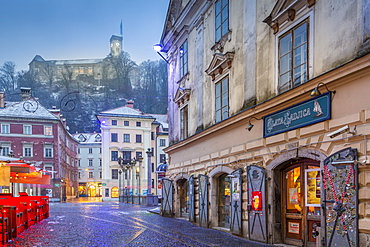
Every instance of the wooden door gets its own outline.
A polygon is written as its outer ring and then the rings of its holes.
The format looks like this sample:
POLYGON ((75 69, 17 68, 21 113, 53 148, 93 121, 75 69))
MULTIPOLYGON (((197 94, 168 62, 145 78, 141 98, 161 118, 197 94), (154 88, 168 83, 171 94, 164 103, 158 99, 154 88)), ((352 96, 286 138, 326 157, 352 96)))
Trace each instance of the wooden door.
POLYGON ((282 204, 282 210, 283 238, 285 243, 300 246, 315 246, 316 242, 314 228, 320 226, 321 183, 321 175, 319 162, 312 160, 303 159, 291 162, 282 172, 282 179, 283 183, 282 190, 283 199, 282 204))

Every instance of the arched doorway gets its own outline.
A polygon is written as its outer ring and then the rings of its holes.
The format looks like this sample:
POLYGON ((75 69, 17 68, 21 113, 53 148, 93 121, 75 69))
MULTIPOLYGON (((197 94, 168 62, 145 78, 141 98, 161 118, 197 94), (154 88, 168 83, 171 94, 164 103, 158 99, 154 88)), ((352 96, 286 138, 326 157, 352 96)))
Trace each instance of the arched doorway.
POLYGON ((188 194, 189 187, 188 180, 183 178, 177 181, 179 198, 179 209, 180 217, 184 217, 188 218, 189 216, 189 192, 188 194))
POLYGON ((281 207, 282 239, 284 243, 299 246, 316 246, 316 237, 314 234, 314 229, 320 226, 321 212, 320 208, 321 198, 321 179, 320 162, 315 160, 307 159, 295 159, 287 162, 285 166, 281 168, 281 207))
POLYGON ((231 201, 231 180, 230 176, 227 175, 229 174, 222 174, 222 175, 218 177, 218 225, 219 227, 230 228, 230 221, 231 201))

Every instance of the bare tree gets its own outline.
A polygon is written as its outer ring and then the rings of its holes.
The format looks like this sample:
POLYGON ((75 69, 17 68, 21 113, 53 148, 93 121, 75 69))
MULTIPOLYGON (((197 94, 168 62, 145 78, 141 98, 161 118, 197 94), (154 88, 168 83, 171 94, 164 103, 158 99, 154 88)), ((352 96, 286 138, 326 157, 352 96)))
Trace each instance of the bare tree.
POLYGON ((46 63, 44 67, 43 65, 42 72, 44 74, 48 81, 50 88, 52 87, 52 84, 54 80, 56 75, 55 72, 55 66, 51 65, 53 64, 47 63, 46 63))
POLYGON ((70 66, 69 65, 65 63, 63 66, 62 77, 61 83, 65 88, 67 92, 69 92, 72 86, 73 73, 70 66))
POLYGON ((137 66, 135 62, 134 62, 130 59, 130 55, 126 52, 123 51, 118 57, 110 57, 108 60, 114 71, 116 76, 118 90, 122 92, 127 95, 131 94, 132 88, 132 87, 130 79, 130 73, 133 69, 133 68, 137 66))
POLYGON ((0 86, 3 90, 7 92, 15 90, 17 88, 17 84, 15 68, 16 66, 14 62, 13 62, 7 61, 9 62, 4 62, 3 66, 0 67, 0 86))

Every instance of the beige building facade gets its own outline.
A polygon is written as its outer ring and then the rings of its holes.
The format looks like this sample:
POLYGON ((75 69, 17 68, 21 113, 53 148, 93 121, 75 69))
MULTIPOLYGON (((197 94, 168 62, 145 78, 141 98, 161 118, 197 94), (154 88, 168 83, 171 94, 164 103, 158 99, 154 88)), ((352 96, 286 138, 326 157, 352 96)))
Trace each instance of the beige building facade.
POLYGON ((333 1, 253 1, 229 1, 225 0, 209 1, 189 1, 171 1, 161 41, 162 52, 167 54, 169 79, 169 146, 165 150, 169 156, 168 169, 164 181, 164 199, 167 204, 162 204, 162 215, 185 217, 198 225, 231 232, 252 240, 273 244, 281 243, 297 246, 369 246, 370 220, 367 212, 370 189, 367 176, 369 168, 370 102, 367 95, 370 89, 370 49, 369 0, 359 0, 348 3, 333 1))

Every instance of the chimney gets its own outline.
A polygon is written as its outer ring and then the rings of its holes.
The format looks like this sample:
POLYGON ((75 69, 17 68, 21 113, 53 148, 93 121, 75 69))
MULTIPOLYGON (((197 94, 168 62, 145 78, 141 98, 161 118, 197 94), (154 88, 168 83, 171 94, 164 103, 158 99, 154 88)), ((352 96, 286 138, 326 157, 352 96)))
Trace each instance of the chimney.
POLYGON ((126 107, 129 107, 133 109, 134 105, 134 101, 130 100, 131 101, 126 101, 126 107))
POLYGON ((4 108, 5 106, 5 93, 4 92, 0 92, 0 108, 4 108))
POLYGON ((21 97, 21 101, 25 101, 26 100, 30 97, 31 97, 31 88, 25 87, 21 87, 20 89, 21 97))

